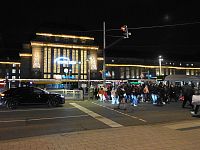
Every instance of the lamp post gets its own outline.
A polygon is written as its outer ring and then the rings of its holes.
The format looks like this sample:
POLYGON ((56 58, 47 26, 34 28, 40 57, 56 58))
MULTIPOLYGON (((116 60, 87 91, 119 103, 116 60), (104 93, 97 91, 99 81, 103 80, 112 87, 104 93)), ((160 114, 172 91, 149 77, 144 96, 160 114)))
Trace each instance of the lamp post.
POLYGON ((158 58, 159 62, 159 75, 162 75, 162 67, 161 69, 163 59, 162 56, 159 56, 159 60, 158 58))
POLYGON ((105 20, 103 23, 103 73, 102 71, 103 84, 104 88, 106 83, 106 78, 105 73, 106 72, 105 59, 106 59, 105 54, 106 42, 105 35, 106 37, 105 24, 105 20))

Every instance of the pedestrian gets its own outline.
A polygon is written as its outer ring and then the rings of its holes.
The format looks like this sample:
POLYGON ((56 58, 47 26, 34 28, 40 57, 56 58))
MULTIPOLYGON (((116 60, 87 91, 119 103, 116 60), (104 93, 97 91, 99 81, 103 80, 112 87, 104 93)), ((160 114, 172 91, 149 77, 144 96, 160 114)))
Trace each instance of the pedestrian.
POLYGON ((193 93, 194 95, 193 91, 192 86, 188 85, 188 83, 184 83, 186 84, 182 87, 182 91, 184 98, 182 105, 182 108, 185 108, 185 106, 188 100, 190 106, 191 106, 193 110, 192 97, 193 93))
POLYGON ((157 104, 158 96, 158 87, 155 83, 155 85, 151 85, 150 87, 150 91, 153 105, 156 105, 157 104))
POLYGON ((131 94, 131 105, 135 106, 139 105, 138 104, 137 91, 136 86, 133 86, 133 88, 131 94))
POLYGON ((101 87, 98 93, 100 101, 104 101, 105 99, 104 93, 104 89, 101 87))
POLYGON ((95 99, 98 100, 99 98, 98 91, 99 91, 97 86, 94 91, 95 99))
POLYGON ((117 92, 114 88, 111 90, 112 105, 113 104, 119 104, 117 92))
POLYGON ((161 81, 158 86, 158 94, 159 96, 157 100, 157 105, 161 106, 166 103, 164 102, 165 96, 165 90, 164 85, 161 81))
POLYGON ((147 85, 146 84, 143 90, 143 94, 144 102, 147 102, 148 100, 148 98, 149 90, 147 85))

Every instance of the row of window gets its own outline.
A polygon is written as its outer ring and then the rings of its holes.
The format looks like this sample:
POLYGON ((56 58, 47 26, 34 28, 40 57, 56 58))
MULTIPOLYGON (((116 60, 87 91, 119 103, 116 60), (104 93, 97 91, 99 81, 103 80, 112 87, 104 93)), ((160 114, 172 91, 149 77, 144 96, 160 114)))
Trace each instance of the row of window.
POLYGON ((128 67, 120 67, 119 72, 120 70, 119 74, 120 72, 120 77, 121 79, 128 78, 140 78, 141 74, 145 72, 149 72, 147 73, 152 76, 167 75, 183 74, 188 75, 200 75, 200 71, 199 70, 191 69, 181 70, 181 71, 174 69, 163 69, 162 67, 161 72, 160 74, 160 70, 158 68, 149 70, 145 70, 144 68, 128 67))

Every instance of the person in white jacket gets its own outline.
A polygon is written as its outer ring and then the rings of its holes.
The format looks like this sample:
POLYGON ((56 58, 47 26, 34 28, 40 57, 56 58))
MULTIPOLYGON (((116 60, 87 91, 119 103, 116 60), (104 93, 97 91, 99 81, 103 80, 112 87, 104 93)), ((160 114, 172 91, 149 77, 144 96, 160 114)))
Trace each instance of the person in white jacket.
POLYGON ((119 97, 116 92, 118 92, 113 88, 111 91, 112 104, 119 104, 119 97))

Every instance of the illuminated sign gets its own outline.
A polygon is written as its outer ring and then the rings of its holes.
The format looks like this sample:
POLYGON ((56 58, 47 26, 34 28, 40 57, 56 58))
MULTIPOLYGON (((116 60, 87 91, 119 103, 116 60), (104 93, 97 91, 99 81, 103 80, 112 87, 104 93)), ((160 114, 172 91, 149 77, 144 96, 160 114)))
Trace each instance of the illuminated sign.
POLYGON ((75 61, 69 61, 71 60, 67 57, 59 57, 55 59, 55 63, 62 64, 77 64, 77 62, 75 61))

